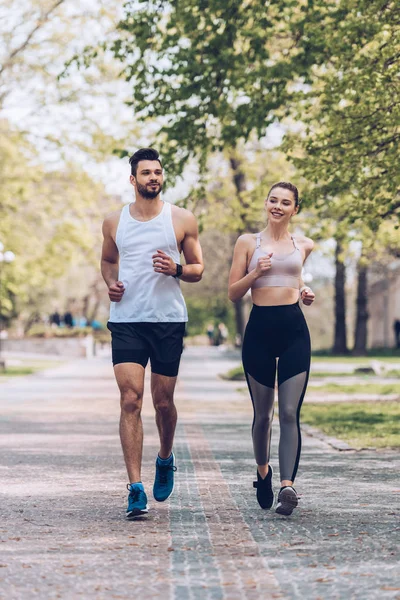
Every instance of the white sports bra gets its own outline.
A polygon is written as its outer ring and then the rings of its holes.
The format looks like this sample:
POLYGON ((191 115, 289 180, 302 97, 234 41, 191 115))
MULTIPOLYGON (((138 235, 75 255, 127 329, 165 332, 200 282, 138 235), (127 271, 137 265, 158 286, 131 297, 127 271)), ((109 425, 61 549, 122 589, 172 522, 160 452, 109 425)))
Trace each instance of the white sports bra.
MULTIPOLYGON (((300 280, 303 263, 301 252, 297 245, 293 236, 291 236, 294 248, 292 252, 288 254, 280 256, 272 255, 271 260, 272 265, 267 274, 260 277, 253 282, 252 289, 267 287, 289 287, 299 289, 300 285, 300 280)), ((258 233, 256 239, 256 246, 248 267, 248 272, 255 268, 258 260, 262 256, 264 256, 268 253, 261 249, 261 233, 258 233)))

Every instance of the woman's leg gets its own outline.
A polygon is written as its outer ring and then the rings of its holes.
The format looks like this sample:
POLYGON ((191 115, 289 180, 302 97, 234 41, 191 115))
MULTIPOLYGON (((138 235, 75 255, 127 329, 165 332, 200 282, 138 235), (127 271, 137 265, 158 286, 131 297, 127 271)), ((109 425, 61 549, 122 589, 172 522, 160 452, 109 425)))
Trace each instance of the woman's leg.
MULTIPOLYGON (((304 317, 299 307, 299 313, 293 336, 289 336, 289 341, 285 350, 281 353, 278 364, 278 398, 280 429, 279 457, 281 486, 291 486, 295 479, 299 463, 301 448, 300 411, 307 386, 310 367, 310 361, 311 349, 309 332, 304 317)), ((292 327, 294 321, 290 320, 292 327)))
POLYGON ((254 415, 252 429, 253 446, 255 458, 261 478, 267 475, 270 452, 270 445, 272 424, 274 408, 274 392, 276 372, 276 359, 265 348, 265 340, 259 339, 260 328, 257 323, 250 319, 244 338, 242 356, 244 370, 253 406, 254 415))

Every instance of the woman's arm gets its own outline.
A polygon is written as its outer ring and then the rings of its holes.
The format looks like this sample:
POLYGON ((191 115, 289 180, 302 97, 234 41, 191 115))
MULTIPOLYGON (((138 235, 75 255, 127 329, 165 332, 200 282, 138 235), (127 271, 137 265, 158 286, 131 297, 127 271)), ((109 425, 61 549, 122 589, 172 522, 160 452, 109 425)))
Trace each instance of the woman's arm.
MULTIPOLYGON (((315 299, 315 295, 311 288, 305 284, 300 276, 300 298, 304 304, 308 306, 312 304, 315 299)), ((302 239, 303 248, 304 246, 305 258, 303 264, 303 266, 308 257, 311 253, 314 247, 314 241, 306 237, 302 239)))
POLYGON ((247 274, 247 265, 249 246, 249 240, 251 236, 245 235, 238 238, 235 246, 229 278, 228 291, 228 297, 232 302, 236 302, 244 296, 257 278, 265 274, 271 267, 271 259, 272 253, 259 259, 255 268, 247 274))

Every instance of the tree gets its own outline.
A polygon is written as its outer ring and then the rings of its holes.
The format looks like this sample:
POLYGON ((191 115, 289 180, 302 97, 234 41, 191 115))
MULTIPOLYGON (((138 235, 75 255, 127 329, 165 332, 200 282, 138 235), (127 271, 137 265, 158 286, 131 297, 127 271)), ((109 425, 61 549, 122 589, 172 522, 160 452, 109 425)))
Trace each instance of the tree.
MULTIPOLYGON (((294 161, 308 179, 316 184, 312 198, 322 204, 326 199, 346 194, 345 214, 352 222, 360 220, 376 230, 382 220, 396 213, 400 215, 400 178, 396 158, 400 137, 400 87, 398 78, 400 31, 400 9, 398 3, 379 0, 346 1, 318 3, 314 18, 305 24, 301 44, 308 47, 315 63, 310 76, 311 87, 306 91, 299 92, 296 115, 304 125, 300 142, 305 152, 299 157, 293 156, 294 161)), ((289 143, 287 149, 294 148, 289 143)))
MULTIPOLYGON (((240 142, 247 141, 255 131, 259 137, 265 135, 266 129, 276 118, 275 110, 284 104, 288 94, 287 83, 293 75, 287 56, 293 49, 294 34, 282 15, 291 15, 293 5, 292 1, 270 2, 269 9, 265 11, 265 2, 257 1, 250 4, 241 0, 202 2, 172 0, 167 3, 155 3, 151 1, 129 2, 125 5, 125 16, 118 26, 118 36, 111 49, 115 57, 124 63, 124 75, 132 86, 132 104, 137 118, 144 120, 161 119, 162 125, 154 136, 162 146, 168 173, 181 173, 189 158, 197 158, 202 172, 206 170, 207 158, 215 152, 224 152, 229 160, 241 222, 234 232, 236 237, 245 231, 252 231, 246 220, 248 209, 246 202, 247 182, 242 166, 243 159, 239 151, 240 142), (198 24, 193 28, 193 18, 198 24)), ((242 302, 235 304, 238 332, 243 333, 242 302)))
MULTIPOLYGON (((129 1, 112 48, 115 57, 124 63, 124 75, 132 86, 132 102, 139 120, 162 118, 162 125, 153 137, 165 148, 169 170, 181 174, 184 164, 191 158, 196 156, 203 171, 211 153, 220 150, 229 154, 240 212, 246 212, 244 201, 247 184, 241 170, 241 160, 236 157, 238 143, 265 136, 269 124, 290 116, 289 128, 295 119, 302 126, 300 140, 303 151, 299 153, 299 144, 289 139, 286 147, 299 170, 314 186, 305 199, 324 210, 326 205, 343 201, 341 219, 350 225, 360 218, 377 228, 376 218, 387 218, 399 209, 399 179, 395 157, 400 107, 397 74, 399 31, 399 9, 396 3, 379 0, 357 2, 340 0, 246 2, 242 0, 216 1, 171 0, 167 3, 129 1)), ((342 340, 339 345, 344 349, 345 312, 337 306, 337 324, 342 340)), ((337 298, 344 306, 343 295, 338 288, 344 283, 344 264, 338 259, 337 298)))
MULTIPOLYGON (((114 146, 125 144, 135 128, 129 110, 125 107, 123 83, 118 77, 119 65, 101 55, 84 74, 71 70, 69 77, 59 77, 67 61, 96 35, 106 36, 118 16, 119 3, 100 0, 74 5, 64 0, 29 0, 21 4, 15 0, 0 3, 0 30, 2 41, 0 52, 0 238, 18 256, 12 266, 3 271, 2 308, 8 321, 18 316, 29 322, 33 313, 50 311, 52 302, 61 302, 63 284, 78 264, 82 271, 73 273, 81 288, 73 291, 79 296, 88 292, 97 297, 96 276, 98 265, 100 232, 99 225, 104 215, 115 207, 115 199, 107 195, 103 185, 87 174, 90 167, 95 171, 99 163, 110 160, 114 146)), ((92 315, 97 305, 96 299, 87 314, 92 315)))
MULTIPOLYGON (((91 279, 98 268, 97 264, 100 251, 99 224, 102 216, 115 204, 115 199, 108 197, 101 184, 96 183, 80 168, 75 165, 65 165, 62 171, 47 172, 40 164, 35 149, 27 143, 21 133, 12 131, 3 120, 1 124, 0 150, 0 240, 16 254, 16 260, 4 271, 1 306, 7 321, 22 314, 28 322, 31 314, 50 310, 52 302, 57 301, 61 278, 68 275, 69 267, 79 265, 83 268, 91 265, 92 270, 91 279)), ((87 282, 82 277, 81 288, 87 282)))

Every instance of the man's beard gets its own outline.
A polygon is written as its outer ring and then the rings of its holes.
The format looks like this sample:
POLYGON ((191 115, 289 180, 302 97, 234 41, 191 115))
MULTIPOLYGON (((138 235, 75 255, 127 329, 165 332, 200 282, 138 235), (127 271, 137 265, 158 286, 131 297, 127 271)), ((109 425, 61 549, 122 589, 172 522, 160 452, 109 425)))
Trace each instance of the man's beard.
POLYGON ((147 186, 139 184, 140 183, 136 182, 137 191, 143 198, 148 199, 153 199, 157 197, 161 191, 161 185, 157 184, 159 189, 155 190, 151 190, 147 189, 147 186))

